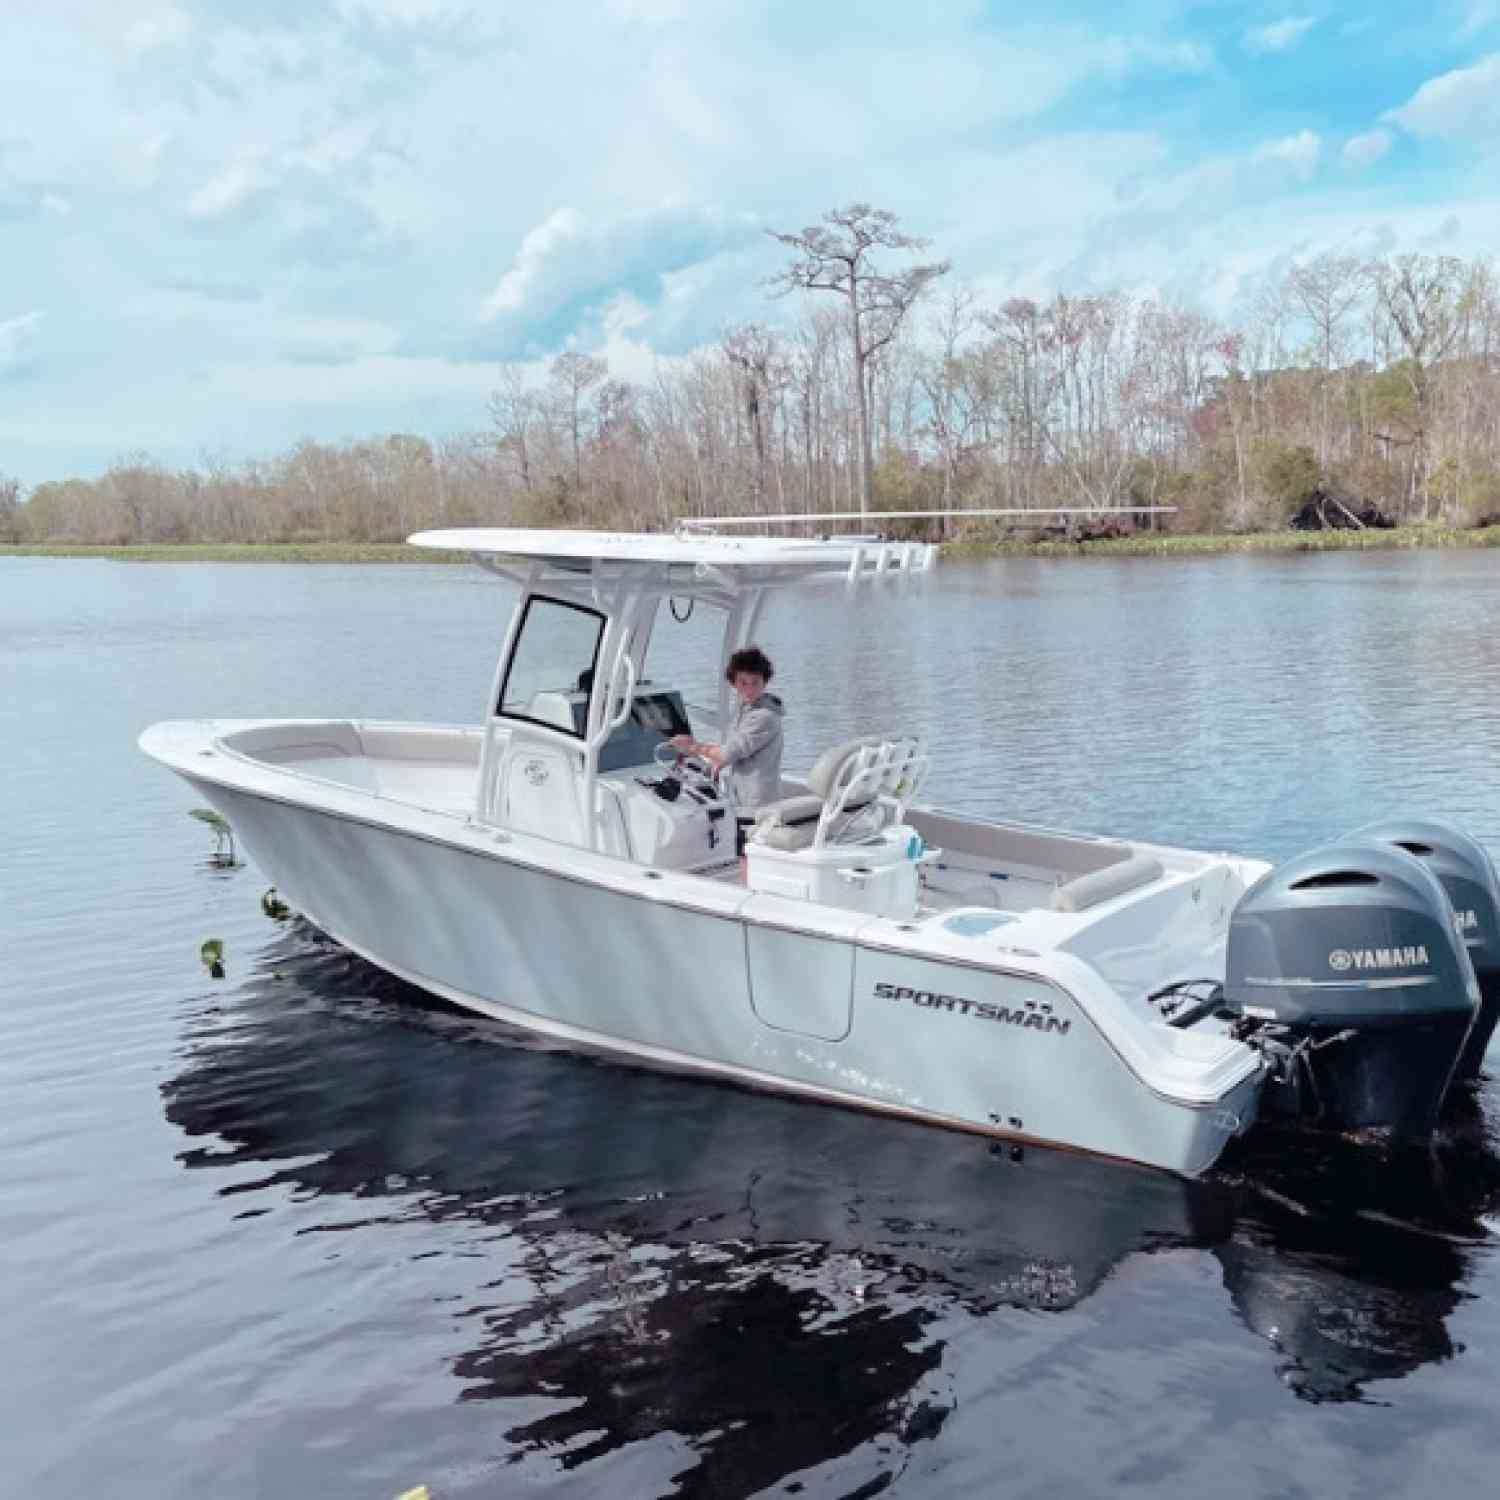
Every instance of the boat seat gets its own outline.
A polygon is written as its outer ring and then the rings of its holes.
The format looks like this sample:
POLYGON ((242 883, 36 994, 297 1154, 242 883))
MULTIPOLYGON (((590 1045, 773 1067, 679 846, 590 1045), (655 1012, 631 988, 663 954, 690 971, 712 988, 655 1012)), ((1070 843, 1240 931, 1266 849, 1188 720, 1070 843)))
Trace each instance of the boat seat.
POLYGON ((811 794, 797 794, 762 806, 757 812, 756 821, 751 836, 756 842, 781 850, 793 850, 811 846, 825 805, 821 798, 811 794))
POLYGON ((882 817, 877 827, 898 820, 925 778, 927 759, 923 742, 912 736, 862 736, 829 748, 819 758, 806 777, 809 791, 760 806, 750 840, 785 853, 834 842, 855 825, 863 835, 873 831, 860 816, 876 803, 882 803, 891 816, 882 817))

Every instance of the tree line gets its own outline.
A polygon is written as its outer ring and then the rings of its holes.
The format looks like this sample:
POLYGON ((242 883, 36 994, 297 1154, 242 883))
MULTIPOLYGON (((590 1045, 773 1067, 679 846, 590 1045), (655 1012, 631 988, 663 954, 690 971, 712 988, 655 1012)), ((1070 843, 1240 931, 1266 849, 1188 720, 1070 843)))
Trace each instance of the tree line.
POLYGON ((1490 260, 1412 254, 1376 260, 1324 253, 1267 280, 1235 323, 1125 292, 993 300, 950 280, 947 262, 913 262, 924 246, 886 212, 856 203, 797 233, 774 233, 793 258, 766 286, 770 296, 801 295, 797 316, 783 327, 756 322, 727 329, 715 346, 660 364, 647 381, 624 381, 601 358, 567 350, 538 373, 520 364, 501 366, 483 427, 435 442, 407 433, 335 444, 305 441, 279 456, 174 469, 142 453, 120 458, 102 477, 41 483, 28 494, 0 475, 0 540, 99 543, 390 541, 427 526, 500 525, 666 528, 679 516, 933 509, 953 513, 932 531, 984 534, 965 509, 1174 505, 1176 531, 1244 531, 1279 527, 1315 499, 1349 516, 1469 526, 1500 517, 1500 281, 1490 260))

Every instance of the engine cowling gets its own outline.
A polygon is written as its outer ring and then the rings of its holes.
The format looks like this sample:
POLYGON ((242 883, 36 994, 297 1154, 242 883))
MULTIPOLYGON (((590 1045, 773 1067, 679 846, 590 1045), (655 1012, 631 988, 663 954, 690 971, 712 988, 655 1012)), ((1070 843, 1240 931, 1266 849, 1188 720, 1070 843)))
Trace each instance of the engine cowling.
POLYGON ((1269 872, 1247 892, 1231 914, 1224 1002, 1240 1016, 1245 1039, 1263 1049, 1273 1074, 1262 1096, 1262 1112, 1341 1131, 1379 1129, 1403 1136, 1431 1132, 1479 1006, 1477 982, 1442 884, 1421 859, 1389 843, 1360 839, 1319 848, 1269 872))
POLYGON ((1467 1082, 1477 1077, 1500 1014, 1500 882, 1489 854, 1475 839, 1452 825, 1435 819, 1395 818, 1368 825, 1350 837, 1392 844, 1422 861, 1440 881, 1453 909, 1455 924, 1473 966, 1481 995, 1480 1011, 1464 1044, 1455 1072, 1455 1081, 1467 1082))

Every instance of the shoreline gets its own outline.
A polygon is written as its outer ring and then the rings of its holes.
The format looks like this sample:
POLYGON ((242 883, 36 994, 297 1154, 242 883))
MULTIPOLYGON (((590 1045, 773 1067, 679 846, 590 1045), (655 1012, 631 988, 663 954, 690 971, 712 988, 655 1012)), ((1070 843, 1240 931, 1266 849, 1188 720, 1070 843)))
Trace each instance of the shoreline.
POLYGON ((205 562, 329 564, 442 564, 467 563, 468 554, 409 546, 404 543, 223 543, 102 545, 61 543, 57 544, 0 544, 0 558, 15 556, 104 560, 126 562, 205 562))
POLYGON ((974 559, 999 556, 1022 556, 1063 558, 1176 556, 1407 549, 1480 549, 1500 546, 1500 526, 1464 529, 1432 525, 1381 529, 1312 532, 1284 531, 1231 534, 1188 534, 1150 533, 1080 542, 1053 540, 1029 542, 985 541, 959 541, 942 545, 944 557, 974 559))
MULTIPOLYGON (((1058 558, 1169 556, 1394 549, 1398 548, 1471 549, 1500 547, 1500 525, 1473 530, 1439 526, 1415 526, 1383 530, 1304 532, 1284 531, 1241 534, 1190 534, 1150 533, 1086 541, 955 541, 941 544, 940 558, 967 560, 1015 556, 1058 558)), ((468 562, 467 554, 414 547, 403 543, 293 543, 237 544, 197 543, 168 545, 0 544, 0 556, 88 559, 128 562, 208 562, 330 564, 422 564, 453 565, 468 562)))

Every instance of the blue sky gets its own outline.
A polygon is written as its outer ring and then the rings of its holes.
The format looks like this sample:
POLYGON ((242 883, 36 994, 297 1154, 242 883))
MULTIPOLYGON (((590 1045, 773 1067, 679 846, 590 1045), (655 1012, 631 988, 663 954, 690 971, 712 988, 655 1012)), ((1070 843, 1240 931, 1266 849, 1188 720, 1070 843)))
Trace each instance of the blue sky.
POLYGON ((1117 288, 1173 298, 1227 318, 1263 274, 1318 251, 1500 253, 1500 0, 1430 0, 1426 5, 1139 0, 1030 6, 974 0, 771 0, 0 0, 0 469, 26 481, 99 473, 117 456, 142 448, 173 464, 275 453, 299 439, 479 430, 501 360, 543 361, 566 346, 606 354, 615 374, 638 379, 739 321, 790 316, 759 284, 782 260, 763 228, 798 228, 834 205, 862 199, 896 211, 986 297, 1117 288))

